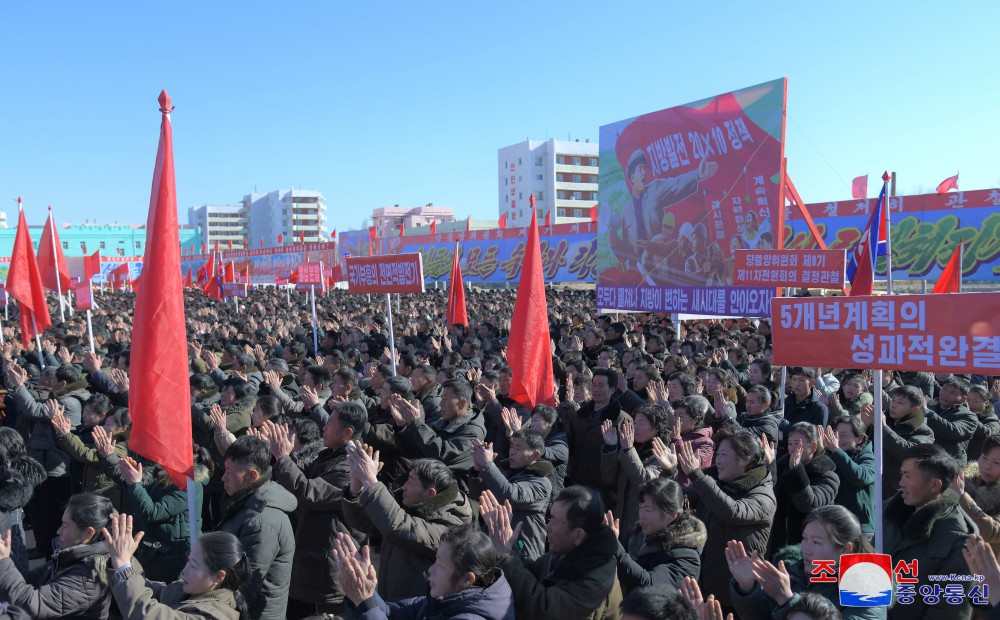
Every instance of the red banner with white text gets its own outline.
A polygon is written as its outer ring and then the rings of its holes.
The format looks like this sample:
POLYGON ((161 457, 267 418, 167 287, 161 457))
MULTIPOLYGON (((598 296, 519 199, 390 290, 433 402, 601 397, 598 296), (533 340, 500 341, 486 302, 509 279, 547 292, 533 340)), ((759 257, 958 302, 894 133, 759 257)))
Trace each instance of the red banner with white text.
POLYGON ((845 250, 770 250, 739 250, 735 252, 734 285, 796 287, 827 289, 842 289, 844 285, 845 263, 845 250))
POLYGON ((424 286, 421 255, 417 252, 407 254, 380 255, 368 257, 346 257, 348 290, 352 293, 424 293, 424 286))

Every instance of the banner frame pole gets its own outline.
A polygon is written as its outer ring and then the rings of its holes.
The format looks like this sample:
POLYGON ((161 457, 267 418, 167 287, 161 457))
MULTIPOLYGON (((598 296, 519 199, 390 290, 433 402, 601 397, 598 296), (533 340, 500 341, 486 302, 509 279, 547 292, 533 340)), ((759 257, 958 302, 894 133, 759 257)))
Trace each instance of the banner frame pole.
POLYGON ((394 333, 392 317, 391 302, 391 294, 386 292, 386 310, 388 323, 391 364, 394 377, 397 376, 396 353, 394 338, 394 333))
POLYGON ((318 355, 318 324, 315 301, 315 285, 310 285, 311 308, 313 327, 314 355, 318 355))

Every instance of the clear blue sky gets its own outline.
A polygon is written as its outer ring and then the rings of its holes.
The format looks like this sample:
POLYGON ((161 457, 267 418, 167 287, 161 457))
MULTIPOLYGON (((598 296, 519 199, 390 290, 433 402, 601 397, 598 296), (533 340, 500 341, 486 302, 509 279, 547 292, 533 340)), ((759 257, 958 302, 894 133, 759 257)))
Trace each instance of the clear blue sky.
POLYGON ((997 43, 1000 4, 991 2, 715 2, 539 2, 529 2, 8 2, 0 3, 0 208, 14 214, 16 195, 24 196, 30 223, 40 223, 50 203, 60 221, 145 222, 158 129, 157 94, 165 87, 174 100, 174 145, 181 221, 192 204, 237 202, 245 193, 294 186, 321 190, 327 196, 329 227, 357 228, 374 207, 393 205, 452 205, 459 217, 497 218, 497 148, 526 139, 597 138, 600 125, 780 77, 789 77, 787 148, 790 173, 807 203, 849 197, 850 178, 869 173, 871 194, 885 167, 899 172, 901 194, 925 192, 959 170, 963 190, 1000 186, 997 43))

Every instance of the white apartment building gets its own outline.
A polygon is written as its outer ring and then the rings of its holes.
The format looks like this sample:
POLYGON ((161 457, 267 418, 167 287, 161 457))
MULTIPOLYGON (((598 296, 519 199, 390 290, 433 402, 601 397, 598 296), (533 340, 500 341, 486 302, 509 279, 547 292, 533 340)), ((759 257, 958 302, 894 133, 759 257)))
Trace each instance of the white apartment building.
POLYGON ((188 211, 188 224, 200 231, 200 243, 211 249, 217 241, 221 249, 227 249, 230 242, 233 249, 243 249, 247 247, 248 241, 248 224, 247 211, 243 205, 213 205, 205 204, 200 206, 190 207, 188 211))
POLYGON ((552 139, 545 141, 526 141, 498 149, 498 216, 507 215, 507 226, 526 226, 531 212, 530 195, 535 194, 538 220, 543 223, 547 214, 552 213, 551 223, 556 224, 562 217, 574 222, 589 217, 589 210, 598 202, 598 166, 599 144, 588 141, 563 141, 552 139))
POLYGON ((324 230, 326 220, 324 198, 320 191, 300 189, 280 190, 270 192, 247 194, 242 201, 243 207, 247 210, 249 238, 254 249, 260 247, 260 240, 263 239, 263 247, 272 247, 278 245, 278 234, 282 235, 284 245, 291 245, 299 242, 301 234, 306 243, 322 242, 327 240, 324 230))
POLYGON ((372 225, 376 227, 378 237, 389 237, 398 235, 399 224, 403 224, 405 230, 429 226, 433 222, 442 223, 453 222, 455 218, 452 207, 436 206, 432 203, 425 206, 415 207, 402 207, 398 205, 391 207, 383 207, 374 209, 372 213, 372 225))

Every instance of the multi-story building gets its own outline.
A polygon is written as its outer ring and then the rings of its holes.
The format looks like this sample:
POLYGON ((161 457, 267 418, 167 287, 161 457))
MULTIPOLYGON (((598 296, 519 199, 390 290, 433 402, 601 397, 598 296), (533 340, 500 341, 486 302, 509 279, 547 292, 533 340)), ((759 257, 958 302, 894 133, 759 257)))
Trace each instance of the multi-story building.
POLYGON ((535 194, 537 214, 540 224, 550 213, 552 225, 564 218, 574 221, 589 217, 589 209, 598 202, 599 147, 596 143, 550 139, 546 141, 526 141, 499 149, 498 156, 498 217, 507 214, 507 226, 525 226, 531 214, 530 195, 535 194))
MULTIPOLYGON (((103 257, 143 257, 145 252, 146 232, 146 225, 130 224, 105 224, 87 223, 74 225, 70 224, 57 225, 57 234, 66 257, 77 257, 92 254, 99 249, 103 257)), ((179 226, 179 239, 182 250, 188 253, 193 246, 200 252, 201 233, 198 228, 190 226, 179 226)), ((0 256, 9 257, 12 251, 17 228, 0 229, 0 256)), ((29 232, 36 250, 41 237, 49 231, 44 225, 29 225, 29 232)))
POLYGON ((262 239, 264 248, 278 245, 278 234, 282 235, 283 244, 288 245, 299 242, 301 238, 305 243, 327 241, 324 230, 326 220, 324 198, 320 191, 299 189, 279 190, 266 193, 252 193, 245 196, 242 202, 247 214, 250 247, 258 248, 262 239))
POLYGON ((435 206, 431 203, 425 206, 417 207, 402 207, 398 206, 377 208, 372 211, 372 222, 376 229, 378 237, 390 237, 398 234, 399 225, 403 223, 404 229, 427 227, 433 222, 444 223, 453 222, 455 218, 452 207, 435 206))
POLYGON ((247 209, 242 205, 214 205, 207 204, 195 207, 190 207, 188 211, 188 224, 200 229, 202 235, 198 245, 204 244, 211 249, 217 242, 220 248, 226 249, 231 245, 233 249, 243 249, 248 247, 248 226, 247 209))

